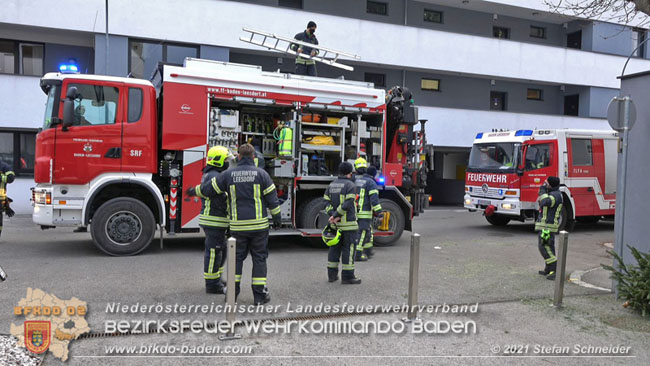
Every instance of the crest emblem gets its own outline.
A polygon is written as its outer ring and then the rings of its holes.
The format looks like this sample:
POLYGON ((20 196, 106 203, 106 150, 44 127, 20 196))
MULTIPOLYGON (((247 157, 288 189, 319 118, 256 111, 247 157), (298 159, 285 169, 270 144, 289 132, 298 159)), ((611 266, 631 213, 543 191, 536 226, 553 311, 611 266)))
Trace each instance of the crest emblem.
POLYGON ((93 150, 93 148, 92 144, 88 143, 84 145, 83 150, 86 152, 92 152, 93 150))
POLYGON ((26 348, 31 352, 39 354, 45 352, 49 347, 51 339, 51 321, 24 321, 24 336, 26 348))

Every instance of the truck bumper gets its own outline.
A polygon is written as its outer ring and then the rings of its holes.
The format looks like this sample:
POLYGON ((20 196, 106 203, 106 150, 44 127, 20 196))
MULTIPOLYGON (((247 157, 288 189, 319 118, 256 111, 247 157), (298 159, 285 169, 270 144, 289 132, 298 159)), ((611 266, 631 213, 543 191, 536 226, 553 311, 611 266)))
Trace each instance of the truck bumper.
POLYGON ((35 224, 43 226, 77 226, 81 224, 82 207, 83 199, 73 200, 64 200, 53 197, 53 187, 50 185, 39 185, 34 188, 33 198, 34 196, 32 220, 35 224), (81 203, 75 202, 80 201, 81 203))
POLYGON ((522 208, 519 197, 510 197, 502 199, 494 199, 478 197, 473 197, 467 194, 464 197, 464 207, 472 211, 484 211, 487 206, 492 205, 496 207, 495 213, 511 216, 515 216, 520 217, 522 208))

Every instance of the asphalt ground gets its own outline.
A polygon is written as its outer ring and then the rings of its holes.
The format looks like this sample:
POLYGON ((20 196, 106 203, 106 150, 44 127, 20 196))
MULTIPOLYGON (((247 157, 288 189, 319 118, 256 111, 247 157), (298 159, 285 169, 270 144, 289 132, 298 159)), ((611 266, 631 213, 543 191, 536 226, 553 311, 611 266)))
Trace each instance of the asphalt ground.
MULTIPOLYGON (((207 362, 229 364, 402 364, 406 362, 414 364, 586 364, 590 365, 631 364, 647 365, 650 361, 650 324, 622 306, 613 295, 566 283, 564 305, 561 311, 550 306, 554 284, 536 273, 543 266, 532 224, 512 223, 504 227, 490 226, 480 214, 454 208, 430 209, 414 221, 414 232, 421 234, 419 285, 419 304, 478 304, 478 312, 460 315, 447 313, 421 314, 421 320, 474 322, 478 331, 468 334, 297 334, 247 334, 240 340, 221 342, 212 334, 161 334, 82 339, 71 342, 69 365, 203 364, 207 362), (250 347, 252 354, 220 356, 202 354, 117 356, 108 352, 106 346, 151 345, 202 345, 250 347), (573 352, 577 344, 597 346, 623 345, 631 349, 625 358, 573 352), (571 348, 570 352, 553 353, 552 345, 571 348), (513 347, 523 353, 511 355, 505 351, 513 347)), ((20 324, 23 319, 12 315, 13 306, 24 296, 28 287, 39 288, 62 299, 76 297, 88 303, 89 312, 86 317, 93 332, 103 332, 107 321, 146 319, 224 319, 224 315, 111 314, 106 312, 107 303, 136 304, 222 304, 224 296, 205 294, 202 276, 203 240, 199 233, 166 238, 164 250, 160 250, 157 241, 139 256, 114 258, 106 256, 93 246, 89 234, 73 233, 71 229, 40 230, 33 225, 29 217, 15 217, 6 221, 0 244, 0 263, 10 278, 0 286, 0 333, 8 333, 10 323, 20 324)), ((394 246, 376 249, 376 256, 369 262, 357 263, 357 274, 364 282, 359 286, 350 286, 326 282, 327 249, 305 245, 304 239, 282 237, 270 240, 268 284, 277 312, 237 315, 241 319, 292 317, 287 308, 310 304, 403 305, 408 299, 408 286, 410 233, 406 233, 394 246)), ((587 270, 612 261, 603 244, 614 241, 613 222, 602 222, 597 224, 577 225, 569 240, 567 275, 576 270, 587 270)), ((385 321, 395 322, 405 315, 400 313, 343 316, 338 320, 385 321)), ((239 304, 253 304, 250 288, 250 262, 245 263, 239 304)), ((60 364, 59 360, 47 354, 43 364, 60 364)))

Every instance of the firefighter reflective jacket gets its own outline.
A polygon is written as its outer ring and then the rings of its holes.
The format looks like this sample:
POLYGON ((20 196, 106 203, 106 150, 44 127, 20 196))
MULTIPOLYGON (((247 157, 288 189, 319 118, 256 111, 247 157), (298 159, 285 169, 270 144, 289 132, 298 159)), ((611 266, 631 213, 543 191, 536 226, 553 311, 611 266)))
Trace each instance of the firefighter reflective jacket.
MULTIPOLYGON (((306 30, 302 32, 295 35, 294 38, 296 40, 317 45, 319 44, 317 39, 314 34, 308 34, 306 30)), ((313 48, 292 43, 290 48, 295 51, 302 47, 302 54, 310 55, 313 49, 313 48)), ((299 55, 296 59, 296 64, 303 64, 308 65, 315 64, 314 60, 304 58, 299 55)), ((318 49, 316 49, 316 54, 318 54, 318 49)))
POLYGON ((202 182, 195 187, 196 195, 202 198, 202 203, 201 212, 199 218, 199 225, 203 227, 215 227, 226 228, 229 226, 228 211, 228 197, 225 193, 217 194, 212 184, 212 180, 220 175, 219 169, 208 164, 204 169, 204 173, 202 177, 202 182), (203 192, 208 193, 212 195, 205 195, 203 192))
POLYGON ((11 167, 7 164, 1 161, 0 162, 0 189, 4 190, 6 189, 6 185, 13 182, 15 178, 15 174, 11 169, 11 167))
POLYGON ((561 214, 563 203, 562 193, 556 188, 545 188, 543 185, 540 190, 539 205, 540 209, 535 227, 535 231, 548 230, 551 232, 558 232, 559 220, 561 214))
POLYGON ((253 158, 243 158, 238 162, 237 166, 222 172, 217 178, 213 178, 210 186, 214 189, 214 193, 218 194, 227 193, 230 207, 230 231, 260 231, 269 229, 267 208, 273 216, 281 214, 275 186, 268 173, 263 169, 256 167, 253 158))
POLYGON ((359 197, 358 204, 358 219, 372 219, 373 211, 378 212, 382 210, 379 199, 379 192, 375 181, 373 177, 367 174, 357 175, 355 182, 358 192, 359 197))
POLYGON ((329 203, 326 209, 329 216, 340 217, 340 220, 337 224, 337 228, 342 231, 358 231, 358 226, 356 216, 356 187, 352 179, 344 177, 339 177, 328 186, 323 198, 329 203))

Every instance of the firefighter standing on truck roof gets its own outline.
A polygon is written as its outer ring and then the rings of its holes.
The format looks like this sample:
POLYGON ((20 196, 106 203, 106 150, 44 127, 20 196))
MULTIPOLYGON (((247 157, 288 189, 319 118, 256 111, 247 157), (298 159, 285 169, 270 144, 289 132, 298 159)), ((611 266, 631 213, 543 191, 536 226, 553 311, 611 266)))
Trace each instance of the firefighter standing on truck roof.
POLYGON ((14 211, 9 207, 10 199, 6 195, 6 188, 7 184, 12 183, 15 179, 15 173, 11 169, 9 165, 1 161, 0 162, 0 236, 3 228, 3 213, 6 213, 8 217, 12 217, 14 215, 14 211))
POLYGON ((329 203, 326 209, 329 216, 329 224, 335 224, 341 235, 339 243, 330 247, 328 255, 328 276, 329 282, 334 282, 338 280, 338 268, 339 260, 342 264, 341 281, 342 284, 361 284, 361 279, 355 277, 354 266, 355 245, 357 240, 357 236, 358 226, 356 216, 356 186, 352 178, 353 170, 352 164, 348 162, 342 162, 339 166, 339 177, 329 185, 324 195, 324 199, 329 203))
POLYGON ((204 258, 204 278, 207 293, 224 294, 225 287, 221 279, 226 258, 226 232, 229 226, 227 194, 222 193, 217 195, 212 186, 212 179, 217 177, 228 168, 230 155, 228 148, 221 146, 215 146, 209 149, 203 174, 201 184, 188 189, 187 194, 191 196, 198 196, 202 198, 202 205, 198 223, 203 229, 206 236, 204 258))
POLYGON ((229 198, 230 216, 230 229, 232 236, 237 240, 236 257, 235 284, 236 298, 239 294, 243 262, 250 251, 253 260, 252 277, 252 287, 255 306, 271 301, 267 286, 267 268, 269 225, 267 214, 267 207, 272 215, 274 228, 279 228, 281 224, 280 208, 277 197, 276 188, 268 173, 254 164, 255 150, 251 144, 244 144, 239 147, 237 166, 229 169, 212 180, 211 184, 216 194, 227 193, 229 198))
POLYGON ((550 176, 540 188, 538 200, 539 206, 539 213, 535 226, 535 230, 539 232, 538 247, 540 252, 546 263, 544 270, 538 272, 539 274, 545 275, 547 279, 554 281, 557 261, 555 254, 555 235, 558 231, 559 225, 559 219, 561 214, 563 203, 562 193, 559 190, 560 181, 558 177, 550 176))
POLYGON ((357 173, 355 182, 358 190, 358 243, 356 249, 355 261, 366 261, 373 256, 373 236, 372 225, 373 215, 380 215, 382 208, 379 199, 379 192, 373 175, 368 174, 368 164, 366 160, 360 157, 355 162, 355 169, 357 173))
MULTIPOLYGON (((318 54, 318 49, 315 49, 297 44, 291 44, 290 48, 298 53, 295 63, 296 63, 296 67, 295 74, 300 75, 317 76, 316 64, 314 60, 301 57, 301 54, 307 54, 313 57, 318 54)), ((295 35, 294 39, 307 43, 318 45, 318 41, 315 35, 315 33, 317 26, 315 22, 309 21, 306 30, 295 35)))

